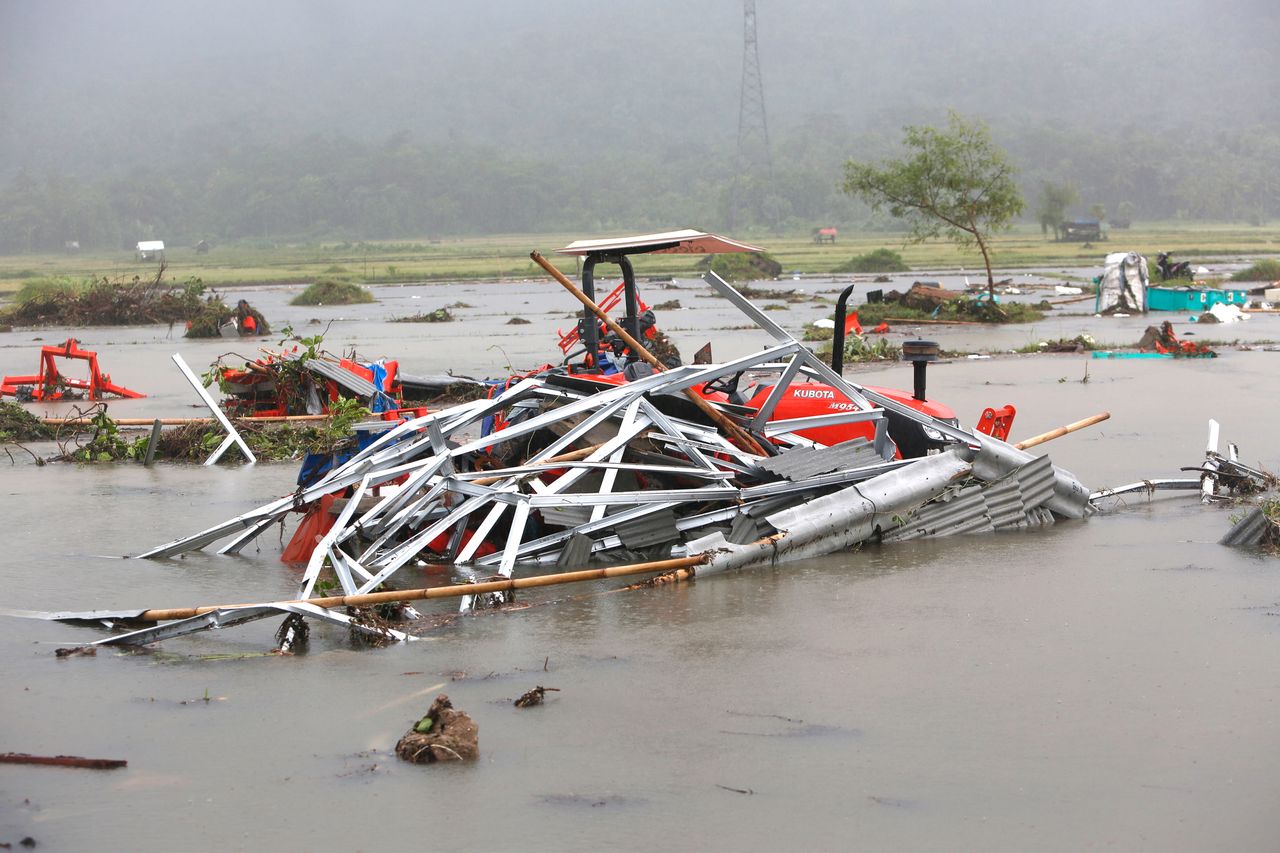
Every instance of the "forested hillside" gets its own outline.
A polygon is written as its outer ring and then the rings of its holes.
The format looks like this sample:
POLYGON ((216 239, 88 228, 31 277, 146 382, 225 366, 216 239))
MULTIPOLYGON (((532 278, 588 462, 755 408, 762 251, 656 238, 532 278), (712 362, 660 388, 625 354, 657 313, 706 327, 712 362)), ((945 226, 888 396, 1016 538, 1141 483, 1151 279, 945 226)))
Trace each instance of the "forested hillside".
POLYGON ((1139 219, 1182 217, 1257 221, 1280 215, 1280 110, 1277 8, 1261 0, 1048 4, 994 0, 984 3, 896 0, 862 7, 834 0, 758 1, 759 40, 774 171, 743 180, 734 161, 742 51, 742 8, 740 2, 605 4, 574 0, 485 3, 41 3, 16 0, 0 6, 0 252, 48 250, 77 239, 84 247, 125 245, 150 236, 184 244, 198 240, 369 239, 543 230, 597 232, 683 225, 876 226, 864 210, 838 192, 843 160, 891 155, 904 124, 941 122, 948 108, 986 120, 1018 165, 1031 217, 1042 181, 1068 182, 1078 190, 1078 214, 1099 203, 1113 213, 1123 204, 1139 219))

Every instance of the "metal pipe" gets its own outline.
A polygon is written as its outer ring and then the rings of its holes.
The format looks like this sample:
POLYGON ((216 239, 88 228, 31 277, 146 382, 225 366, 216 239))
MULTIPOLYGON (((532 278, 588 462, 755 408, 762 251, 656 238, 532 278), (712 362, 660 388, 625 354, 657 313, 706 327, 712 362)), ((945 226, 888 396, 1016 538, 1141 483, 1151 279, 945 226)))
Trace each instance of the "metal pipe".
POLYGON ((836 304, 832 359, 832 370, 838 374, 843 372, 843 353, 846 334, 845 323, 847 301, 855 286, 851 284, 841 292, 836 304))

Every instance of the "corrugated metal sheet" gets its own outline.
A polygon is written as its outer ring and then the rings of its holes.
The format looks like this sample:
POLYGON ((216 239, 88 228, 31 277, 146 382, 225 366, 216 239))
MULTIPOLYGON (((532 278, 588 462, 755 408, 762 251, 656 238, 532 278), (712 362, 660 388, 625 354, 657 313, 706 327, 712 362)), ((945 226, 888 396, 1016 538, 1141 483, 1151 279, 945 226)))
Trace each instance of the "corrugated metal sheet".
POLYGON ((987 512, 995 529, 1005 529, 1023 524, 1025 518, 1026 508, 1023 503, 1021 492, 1017 478, 1011 478, 989 485, 982 490, 982 495, 986 505, 987 512))
POLYGON ((586 566, 590 557, 593 541, 589 536, 579 533, 574 533, 566 542, 557 558, 556 567, 562 569, 578 569, 586 566))
POLYGON ((1017 480, 1021 493, 1022 502, 1027 509, 1039 507, 1049 500, 1054 495, 1055 475, 1054 467, 1048 456, 1041 456, 1017 469, 1012 476, 1017 480))
POLYGON ((795 448, 760 462, 759 466, 790 481, 796 481, 835 471, 850 470, 880 463, 884 461, 874 449, 873 444, 868 440, 860 438, 827 447, 815 448, 795 448))
POLYGON ((333 363, 320 359, 310 359, 305 362, 305 367, 312 372, 334 381, 339 385, 363 398, 370 398, 376 393, 376 389, 372 382, 354 374, 333 363))
POLYGON ((948 536, 993 531, 994 527, 981 486, 971 485, 951 493, 920 509, 901 526, 885 533, 883 537, 884 541, 904 541, 929 536, 948 536))
POLYGON ((756 541, 760 538, 760 523, 745 512, 737 515, 734 519, 726 539, 733 544, 743 545, 756 541))
POLYGON ((615 531, 627 549, 636 550, 660 543, 677 543, 681 538, 678 530, 674 511, 668 508, 615 526, 615 531))
POLYGON ((993 483, 969 485, 949 496, 945 495, 919 511, 899 527, 884 534, 884 541, 904 541, 925 536, 948 536, 1053 524, 1053 514, 1042 506, 1054 494, 1055 472, 1049 457, 1039 457, 993 483))
POLYGON ((1255 507, 1242 519, 1220 540, 1218 544, 1236 547, 1254 546, 1262 544, 1264 536, 1271 523, 1266 517, 1260 507, 1255 507))

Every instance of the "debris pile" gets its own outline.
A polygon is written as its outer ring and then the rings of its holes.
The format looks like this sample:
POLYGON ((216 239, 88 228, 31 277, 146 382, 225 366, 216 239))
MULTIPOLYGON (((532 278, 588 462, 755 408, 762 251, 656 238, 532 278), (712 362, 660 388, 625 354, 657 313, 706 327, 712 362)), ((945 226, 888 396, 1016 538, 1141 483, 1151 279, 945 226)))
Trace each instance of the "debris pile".
POLYGON ((52 430, 34 415, 15 403, 0 401, 0 443, 47 440, 53 437, 52 430))
POLYGON ((203 304, 204 284, 194 277, 179 285, 164 280, 165 267, 162 263, 154 278, 145 281, 136 276, 128 282, 103 278, 81 283, 58 279, 46 280, 18 291, 14 304, 0 312, 0 321, 6 324, 25 326, 119 326, 186 322, 199 314, 203 304))
POLYGON ((1144 352, 1153 352, 1174 357, 1215 358, 1217 354, 1208 347, 1192 341, 1182 341, 1176 336, 1171 321, 1165 321, 1158 327, 1149 325, 1137 345, 1138 350, 1144 352))
POLYGON ((192 338, 208 338, 215 337, 234 338, 270 335, 270 326, 264 316, 244 299, 239 300, 235 309, 228 308, 219 297, 212 295, 201 304, 198 312, 188 320, 185 337, 192 338))
MULTIPOLYGON (((321 537, 304 543, 310 554, 294 601, 147 612, 146 620, 168 623, 108 637, 99 643, 132 645, 294 612, 361 630, 337 605, 394 600, 396 575, 403 567, 435 562, 454 571, 459 586, 412 591, 403 598, 420 599, 457 593, 465 612, 496 601, 490 590, 518 588, 516 573, 632 563, 625 573, 679 568, 685 578, 834 552, 868 540, 918 535, 1037 526, 1087 514, 1088 493, 1070 474, 986 434, 970 432, 879 392, 848 382, 724 282, 711 274, 706 280, 774 338, 774 346, 728 363, 682 366, 614 380, 557 369, 518 379, 498 395, 400 421, 369 421, 356 425, 364 449, 297 492, 196 534, 147 551, 141 557, 167 558, 226 540, 219 553, 234 554, 290 514, 332 496, 333 523, 321 537), (715 388, 734 385, 747 374, 767 378, 751 406, 734 404, 715 388), (959 522, 939 524, 926 507, 941 501, 959 522), (894 439, 915 433, 939 437, 929 446, 894 439), (784 403, 830 400, 818 409, 786 409, 784 403), (341 598, 316 595, 331 583, 341 588, 341 598)), ((142 618, 138 610, 121 613, 61 614, 60 618, 105 621, 142 618)), ((606 568, 581 571, 573 581, 615 576, 606 568)), ((380 627, 381 635, 409 639, 405 632, 380 627)))
POLYGON ((455 709, 446 694, 439 694, 426 714, 397 742, 395 750, 398 757, 411 763, 424 764, 446 761, 470 761, 478 758, 478 726, 467 714, 455 709))

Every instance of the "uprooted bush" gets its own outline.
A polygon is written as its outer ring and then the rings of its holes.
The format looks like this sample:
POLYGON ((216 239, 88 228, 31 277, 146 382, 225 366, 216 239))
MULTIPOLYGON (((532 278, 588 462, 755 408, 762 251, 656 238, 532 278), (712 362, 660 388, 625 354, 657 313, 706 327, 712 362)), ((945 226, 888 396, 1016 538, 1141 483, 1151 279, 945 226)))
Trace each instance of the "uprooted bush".
MULTIPOLYGON (((236 429, 259 461, 286 461, 299 459, 308 453, 330 453, 355 445, 354 424, 372 416, 359 401, 344 399, 330 404, 330 417, 323 420, 300 422, 259 422, 249 418, 236 420, 236 429)), ((84 463, 140 460, 145 458, 151 435, 130 436, 122 431, 103 405, 91 415, 89 426, 66 441, 60 440, 58 460, 84 463)), ((161 432, 156 446, 155 459, 184 462, 202 462, 223 442, 227 433, 216 423, 195 422, 161 432)), ((219 461, 241 461, 238 446, 232 446, 219 461)))
POLYGON ((333 278, 320 278, 291 300, 291 305, 315 306, 357 304, 375 302, 374 296, 365 288, 351 282, 333 278))
POLYGON ((51 429, 38 418, 16 403, 0 401, 0 443, 46 440, 53 437, 51 429))
POLYGON ((61 277, 35 279, 25 283, 15 295, 14 304, 0 312, 0 323, 27 326, 111 326, 185 322, 199 315, 203 305, 204 284, 197 278, 190 278, 180 284, 164 280, 163 265, 154 278, 146 280, 136 277, 129 281, 105 278, 78 280, 61 277))
POLYGON ((447 307, 442 307, 432 311, 426 312, 420 312, 416 314, 393 318, 388 322, 401 323, 429 323, 450 322, 456 319, 447 307))

